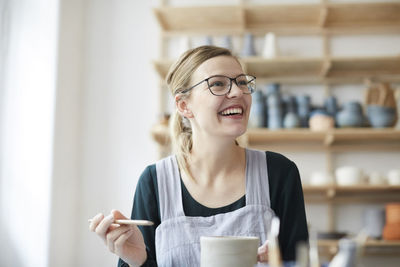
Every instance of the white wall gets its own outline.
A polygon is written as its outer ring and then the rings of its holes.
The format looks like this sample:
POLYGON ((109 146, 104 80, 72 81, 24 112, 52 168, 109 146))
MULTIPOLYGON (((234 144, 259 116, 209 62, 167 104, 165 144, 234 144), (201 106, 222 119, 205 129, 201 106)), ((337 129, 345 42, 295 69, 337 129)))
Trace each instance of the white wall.
POLYGON ((0 143, 1 162, 0 181, 0 227, 1 234, 0 252, 0 266, 47 266, 48 258, 48 247, 50 207, 50 190, 51 182, 54 103, 56 72, 57 25, 58 13, 58 1, 38 0, 34 2, 27 0, 5 1, 1 4, 2 23, 1 45, 7 52, 1 63, 3 67, 1 85, 1 127, 2 131, 0 143))
POLYGON ((156 122, 158 78, 150 61, 157 58, 158 44, 158 26, 150 9, 151 1, 129 1, 125 0, 105 1, 87 1, 85 17, 83 69, 82 126, 82 136, 80 143, 82 151, 81 160, 81 175, 79 211, 76 215, 75 219, 79 226, 77 266, 112 266, 116 264, 116 257, 109 253, 101 240, 88 230, 87 220, 99 212, 109 213, 112 208, 119 209, 129 217, 131 211, 133 196, 137 179, 147 164, 153 163, 157 157, 156 145, 150 137, 150 126, 156 122))

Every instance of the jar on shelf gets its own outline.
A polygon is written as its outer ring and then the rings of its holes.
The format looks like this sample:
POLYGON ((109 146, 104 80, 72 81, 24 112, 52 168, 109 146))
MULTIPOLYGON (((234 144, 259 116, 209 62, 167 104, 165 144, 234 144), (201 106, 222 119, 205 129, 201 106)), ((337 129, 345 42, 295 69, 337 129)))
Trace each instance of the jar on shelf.
POLYGON ((264 121, 264 113, 265 115, 264 106, 264 97, 262 92, 260 91, 255 91, 253 95, 253 101, 252 106, 250 111, 249 122, 249 127, 263 127, 264 121))
POLYGON ((289 129, 300 127, 300 120, 298 114, 297 116, 296 107, 296 102, 295 97, 290 95, 287 95, 283 97, 283 102, 285 107, 284 110, 283 127, 289 129))
POLYGON ((242 50, 241 56, 246 57, 256 56, 255 46, 254 42, 254 38, 253 34, 249 33, 246 33, 244 36, 242 50))
POLYGON ((296 97, 297 109, 297 113, 299 117, 301 127, 308 127, 308 123, 311 107, 311 97, 308 95, 299 95, 297 96, 296 97))
POLYGON ((339 127, 360 127, 364 125, 364 117, 362 112, 362 108, 360 103, 356 101, 351 101, 344 104, 342 111, 338 112, 336 117, 339 127))
POLYGON ((283 118, 282 101, 280 91, 280 85, 278 84, 272 84, 268 86, 267 91, 267 97, 268 119, 268 128, 271 129, 278 129, 282 128, 282 116, 283 118))

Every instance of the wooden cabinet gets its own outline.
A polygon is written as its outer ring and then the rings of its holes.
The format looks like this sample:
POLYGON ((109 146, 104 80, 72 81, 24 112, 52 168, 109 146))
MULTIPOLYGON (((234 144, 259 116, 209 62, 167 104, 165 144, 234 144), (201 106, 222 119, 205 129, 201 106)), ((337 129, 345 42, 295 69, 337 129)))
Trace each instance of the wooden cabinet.
MULTIPOLYGON (((246 57, 241 59, 246 70, 257 77, 257 81, 268 83, 275 82, 285 84, 322 84, 329 95, 330 85, 362 83, 367 79, 396 83, 400 82, 400 55, 368 57, 333 57, 330 52, 330 38, 339 35, 370 34, 400 34, 400 3, 387 2, 371 3, 328 3, 322 0, 320 4, 284 5, 267 5, 251 4, 243 0, 238 5, 216 6, 203 6, 175 7, 164 4, 153 10, 161 28, 161 41, 160 58, 154 61, 154 66, 160 77, 160 115, 166 111, 165 99, 168 93, 163 82, 172 61, 167 54, 166 39, 184 36, 217 36, 228 35, 241 36, 248 32, 260 37, 272 31, 278 36, 293 35, 297 36, 316 35, 323 39, 323 54, 318 57, 279 57, 272 59, 260 57, 246 57)), ((282 151, 326 151, 327 172, 334 172, 333 154, 351 151, 400 151, 400 130, 389 128, 383 129, 359 128, 336 129, 326 132, 313 132, 308 129, 282 130, 272 131, 265 128, 250 129, 238 140, 244 145, 255 149, 282 151)), ((380 203, 392 201, 400 201, 400 187, 388 186, 377 187, 373 186, 342 187, 334 186, 322 187, 304 186, 305 201, 310 203, 323 201, 328 204, 331 214, 329 229, 334 230, 335 226, 333 222, 335 203, 367 202, 380 203)), ((167 125, 158 123, 152 130, 152 135, 164 151, 169 142, 167 125)), ((373 251, 400 250, 400 242, 370 241, 367 247, 379 249, 373 251)), ((334 253, 336 241, 321 241, 320 246, 334 253)))

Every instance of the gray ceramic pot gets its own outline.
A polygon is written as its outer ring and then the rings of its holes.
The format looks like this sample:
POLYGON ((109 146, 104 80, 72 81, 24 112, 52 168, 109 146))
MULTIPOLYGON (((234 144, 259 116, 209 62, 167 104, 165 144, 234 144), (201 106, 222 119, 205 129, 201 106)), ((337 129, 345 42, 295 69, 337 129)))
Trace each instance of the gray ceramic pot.
POLYGON ((337 113, 336 119, 339 126, 342 127, 360 127, 364 125, 364 119, 363 117, 361 104, 358 102, 352 101, 347 103, 346 103, 341 111, 337 113))
POLYGON ((396 112, 395 108, 385 107, 386 106, 373 105, 369 105, 367 108, 367 115, 370 123, 372 127, 376 128, 391 127, 393 126, 396 120, 396 112))

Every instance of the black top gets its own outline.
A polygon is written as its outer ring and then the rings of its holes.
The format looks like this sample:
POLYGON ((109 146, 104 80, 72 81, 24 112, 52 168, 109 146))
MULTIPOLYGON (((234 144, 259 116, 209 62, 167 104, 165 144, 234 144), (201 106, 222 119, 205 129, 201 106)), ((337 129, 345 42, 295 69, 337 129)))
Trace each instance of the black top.
MULTIPOLYGON (((300 177, 297 167, 294 163, 281 154, 270 152, 266 152, 271 208, 280 219, 279 243, 283 261, 291 261, 295 260, 295 255, 296 243, 300 241, 304 241, 308 242, 308 234, 303 195, 300 177)), ((147 167, 142 174, 138 182, 136 189, 131 217, 133 219, 143 219, 153 221, 155 225, 148 227, 139 226, 143 235, 147 250, 147 261, 141 266, 157 266, 156 260, 155 241, 155 230, 160 223, 160 218, 159 201, 156 168, 155 164, 147 167)), ((238 200, 226 206, 218 208, 209 208, 202 205, 192 198, 181 179, 183 208, 186 216, 211 216, 222 213, 230 212, 241 208, 246 205, 245 195, 238 200)), ((128 267, 128 265, 120 259, 117 266, 128 267)))

